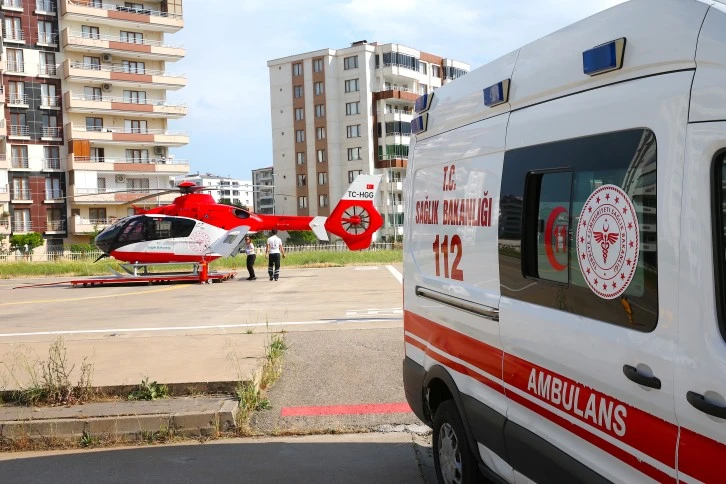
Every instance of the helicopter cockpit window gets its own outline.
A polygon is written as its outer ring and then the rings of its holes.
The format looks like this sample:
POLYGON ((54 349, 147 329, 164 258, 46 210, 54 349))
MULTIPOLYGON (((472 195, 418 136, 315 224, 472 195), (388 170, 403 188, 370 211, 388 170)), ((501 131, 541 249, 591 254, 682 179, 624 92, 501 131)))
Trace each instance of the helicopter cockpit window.
POLYGON ((172 222, 171 229, 171 237, 188 237, 191 233, 196 225, 196 221, 191 219, 181 218, 174 218, 172 222))
POLYGON ((122 245, 144 241, 145 239, 145 217, 140 217, 134 220, 130 220, 121 233, 118 238, 118 243, 122 245))
POLYGON ((234 214, 237 217, 242 219, 246 219, 250 217, 250 215, 248 211, 240 209, 235 209, 234 214))
POLYGON ((161 218, 155 219, 153 218, 148 220, 148 231, 147 240, 153 240, 164 239, 172 237, 172 221, 167 218, 161 218))

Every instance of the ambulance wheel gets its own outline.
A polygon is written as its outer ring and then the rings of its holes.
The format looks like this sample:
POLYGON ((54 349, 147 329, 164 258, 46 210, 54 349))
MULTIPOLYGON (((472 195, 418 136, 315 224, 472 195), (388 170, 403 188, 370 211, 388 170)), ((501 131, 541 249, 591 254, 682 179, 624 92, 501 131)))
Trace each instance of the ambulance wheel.
POLYGON ((479 476, 476 460, 471 451, 464 428, 454 400, 446 400, 439 405, 434 419, 433 432, 433 451, 436 474, 439 483, 446 484, 465 484, 478 482, 479 476))

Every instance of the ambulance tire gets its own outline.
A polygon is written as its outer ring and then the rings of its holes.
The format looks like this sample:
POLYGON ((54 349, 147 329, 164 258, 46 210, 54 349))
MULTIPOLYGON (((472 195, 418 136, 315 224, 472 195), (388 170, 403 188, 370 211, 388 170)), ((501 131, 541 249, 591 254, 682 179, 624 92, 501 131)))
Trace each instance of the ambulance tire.
POLYGON ((456 404, 453 400, 445 400, 439 406, 434 417, 433 428, 433 454, 437 479, 440 484, 466 484, 480 482, 480 476, 476 459, 470 448, 465 430, 458 412, 456 404))

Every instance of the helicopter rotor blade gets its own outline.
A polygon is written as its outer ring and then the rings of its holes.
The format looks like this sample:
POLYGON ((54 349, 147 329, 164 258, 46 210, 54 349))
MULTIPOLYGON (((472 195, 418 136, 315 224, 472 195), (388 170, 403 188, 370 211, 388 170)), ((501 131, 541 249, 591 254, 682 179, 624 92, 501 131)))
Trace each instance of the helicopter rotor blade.
POLYGON ((170 193, 174 193, 180 191, 177 189, 170 189, 165 191, 164 191, 144 196, 124 203, 121 205, 131 205, 138 202, 148 199, 154 198, 170 193))

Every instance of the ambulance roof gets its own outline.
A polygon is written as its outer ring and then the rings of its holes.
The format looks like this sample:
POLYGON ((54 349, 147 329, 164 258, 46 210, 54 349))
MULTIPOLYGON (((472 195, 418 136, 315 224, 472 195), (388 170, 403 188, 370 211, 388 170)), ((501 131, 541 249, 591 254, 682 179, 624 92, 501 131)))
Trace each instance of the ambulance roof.
POLYGON ((696 47, 700 28, 712 1, 692 0, 631 0, 608 9, 553 33, 489 63, 436 90, 433 98, 426 132, 418 134, 418 138, 425 138, 447 130, 516 109, 608 84, 664 72, 695 68, 696 47), (623 37, 627 40, 622 69, 591 77, 583 73, 583 52, 600 45, 623 37), (493 107, 484 106, 483 89, 510 78, 509 103, 493 107))

